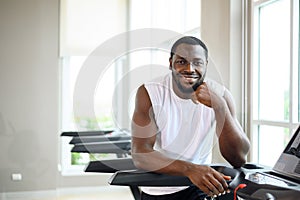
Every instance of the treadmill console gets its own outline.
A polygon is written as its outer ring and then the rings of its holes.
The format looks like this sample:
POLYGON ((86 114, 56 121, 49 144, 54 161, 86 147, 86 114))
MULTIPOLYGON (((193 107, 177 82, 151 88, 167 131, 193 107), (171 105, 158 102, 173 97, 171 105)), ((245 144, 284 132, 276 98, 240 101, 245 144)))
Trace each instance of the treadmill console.
POLYGON ((281 178, 276 177, 263 173, 258 172, 254 172, 254 173, 247 174, 247 176, 245 178, 250 181, 260 185, 271 185, 281 187, 285 187, 296 186, 295 184, 291 183, 288 182, 280 179, 281 178))

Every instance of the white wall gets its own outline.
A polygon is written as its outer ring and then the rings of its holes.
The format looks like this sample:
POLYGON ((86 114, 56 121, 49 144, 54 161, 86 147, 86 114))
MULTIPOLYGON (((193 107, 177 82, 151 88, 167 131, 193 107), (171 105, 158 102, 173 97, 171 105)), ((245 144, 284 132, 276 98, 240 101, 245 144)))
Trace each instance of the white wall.
POLYGON ((58 72, 57 52, 58 48, 58 0, 0 0, 0 92, 1 96, 0 105, 0 138, 1 143, 0 148, 0 158, 1 162, 0 169, 0 192, 15 190, 40 189, 44 189, 53 188, 56 184, 56 179, 58 139, 58 72), (10 177, 12 173, 22 173, 23 177, 23 181, 17 182, 13 182, 10 177))
POLYGON ((222 77, 222 81, 227 88, 229 88, 237 102, 237 108, 238 112, 241 112, 241 101, 242 95, 241 91, 243 88, 241 83, 242 81, 242 68, 243 64, 242 57, 242 18, 242 0, 202 0, 202 17, 201 24, 202 30, 201 34, 202 38, 206 43, 209 50, 209 54, 211 57, 214 65, 218 70, 222 77))
MULTIPOLYGON (((222 83, 230 90, 235 100, 236 106, 236 110, 238 118, 241 123, 244 115, 243 110, 243 98, 242 94, 243 88, 242 80, 243 76, 243 69, 242 50, 243 52, 242 37, 243 32, 242 29, 242 0, 202 0, 202 10, 201 24, 202 30, 201 34, 202 38, 206 43, 208 47, 210 56, 213 62, 209 67, 214 67, 220 73, 222 83)), ((214 154, 214 162, 225 162, 225 160, 220 156, 217 145, 215 145, 214 154)))

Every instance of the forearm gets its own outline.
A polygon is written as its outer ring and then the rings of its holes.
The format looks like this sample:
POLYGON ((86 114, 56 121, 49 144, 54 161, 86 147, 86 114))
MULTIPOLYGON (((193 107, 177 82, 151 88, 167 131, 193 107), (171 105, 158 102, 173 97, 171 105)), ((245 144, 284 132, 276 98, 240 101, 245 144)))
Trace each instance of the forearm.
POLYGON ((138 150, 133 148, 132 152, 132 156, 134 163, 135 164, 137 168, 143 169, 149 171, 153 171, 158 173, 162 173, 172 175, 188 176, 187 175, 188 170, 195 164, 193 164, 185 161, 172 159, 155 150, 147 150, 143 149, 142 151, 139 147, 139 152, 138 150))
POLYGON ((137 167, 148 170, 166 174, 173 175, 185 176, 189 178, 191 182, 195 185, 201 190, 207 194, 211 196, 218 196, 225 193, 228 188, 228 185, 225 180, 230 180, 230 177, 222 174, 218 172, 212 168, 206 165, 199 165, 184 161, 180 160, 175 160, 168 158, 156 151, 146 152, 141 152, 137 153, 134 148, 132 156, 134 161, 137 167))
POLYGON ((214 108, 216 116, 217 124, 217 133, 219 137, 219 142, 220 150, 225 159, 231 164, 236 167, 242 166, 246 161, 246 156, 249 150, 250 146, 249 140, 237 121, 233 116, 224 100, 224 103, 219 103, 218 107, 214 108))

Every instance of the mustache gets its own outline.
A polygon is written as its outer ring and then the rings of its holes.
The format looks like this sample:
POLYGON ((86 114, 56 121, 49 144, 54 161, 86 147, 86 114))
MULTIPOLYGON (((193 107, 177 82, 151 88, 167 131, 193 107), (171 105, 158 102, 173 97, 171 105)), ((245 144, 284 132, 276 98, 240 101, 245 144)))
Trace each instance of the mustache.
POLYGON ((198 74, 194 72, 181 72, 180 74, 184 76, 198 77, 199 77, 199 76, 200 75, 201 78, 202 76, 200 73, 199 75, 198 74))

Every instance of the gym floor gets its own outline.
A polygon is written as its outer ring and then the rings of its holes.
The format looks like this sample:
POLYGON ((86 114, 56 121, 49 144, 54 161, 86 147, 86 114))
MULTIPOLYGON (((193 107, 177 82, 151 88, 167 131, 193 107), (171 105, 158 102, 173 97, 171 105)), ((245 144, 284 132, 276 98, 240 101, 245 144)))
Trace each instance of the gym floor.
POLYGON ((54 191, 49 191, 27 192, 4 193, 0 193, 0 200, 103 200, 101 199, 110 200, 114 200, 118 199, 127 200, 135 200, 129 188, 125 187, 93 187, 91 188, 73 188, 61 189, 54 191))

